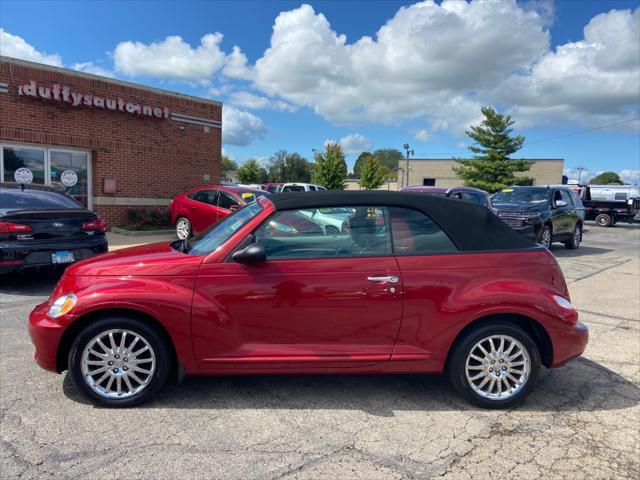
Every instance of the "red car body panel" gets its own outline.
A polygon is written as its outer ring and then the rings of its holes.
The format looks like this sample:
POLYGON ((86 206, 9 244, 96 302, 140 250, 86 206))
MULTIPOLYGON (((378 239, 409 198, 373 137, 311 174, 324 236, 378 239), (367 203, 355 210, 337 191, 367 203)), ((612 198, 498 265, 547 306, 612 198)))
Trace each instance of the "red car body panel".
POLYGON ((215 190, 228 193, 234 197, 242 207, 247 204, 242 197, 242 192, 246 192, 253 193, 257 195, 263 195, 265 191, 229 186, 212 185, 210 186, 205 185, 190 190, 175 197, 170 204, 170 215, 172 224, 175 224, 179 217, 186 217, 190 222, 194 232, 201 232, 221 219, 230 214, 232 210, 208 204, 191 199, 188 195, 201 190, 215 190))
POLYGON ((163 243, 127 249, 71 265, 49 299, 31 312, 29 328, 38 363, 46 369, 58 371, 57 356, 62 336, 69 326, 87 315, 108 309, 126 309, 142 313, 158 321, 170 336, 178 358, 187 374, 228 374, 329 372, 399 372, 442 373, 449 351, 460 332, 474 320, 497 314, 518 314, 534 320, 547 332, 552 344, 550 367, 560 366, 584 351, 589 333, 577 319, 577 311, 560 307, 551 296, 558 295, 568 299, 567 288, 557 262, 548 251, 449 254, 443 255, 272 261, 251 265, 225 261, 240 242, 274 211, 270 201, 260 198, 264 210, 235 233, 224 245, 205 257, 184 254, 163 243), (79 300, 71 312, 52 321, 46 314, 51 301, 63 293, 75 292, 79 300), (367 281, 369 276, 397 275, 400 281, 394 285, 367 281))

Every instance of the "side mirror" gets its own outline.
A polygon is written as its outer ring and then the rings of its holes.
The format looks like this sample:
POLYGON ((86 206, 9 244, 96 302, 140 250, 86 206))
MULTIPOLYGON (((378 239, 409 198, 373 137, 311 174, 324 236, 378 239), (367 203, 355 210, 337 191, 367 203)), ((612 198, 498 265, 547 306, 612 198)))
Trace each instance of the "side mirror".
POLYGON ((267 259, 266 251, 263 245, 257 242, 248 246, 243 249, 236 252, 232 255, 232 259, 237 262, 247 264, 265 262, 267 259))
POLYGON ((230 212, 231 211, 237 211, 239 209, 239 205, 238 204, 234 204, 229 207, 230 212))
POLYGON ((562 200, 557 200, 555 203, 556 207, 558 208, 562 208, 567 206, 568 205, 566 201, 562 200))

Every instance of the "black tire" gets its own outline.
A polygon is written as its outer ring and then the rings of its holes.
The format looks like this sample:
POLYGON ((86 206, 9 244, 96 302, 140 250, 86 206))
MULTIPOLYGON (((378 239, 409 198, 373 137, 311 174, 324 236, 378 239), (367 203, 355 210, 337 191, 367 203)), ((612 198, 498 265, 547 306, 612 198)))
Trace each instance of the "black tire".
POLYGON ((547 224, 545 224, 540 234, 540 239, 539 244, 548 249, 550 249, 551 245, 553 242, 553 231, 551 225, 547 224), (547 237, 548 239, 548 244, 547 241, 547 237), (548 237, 545 236, 548 235, 548 237))
POLYGON ((595 221, 599 227, 609 227, 613 224, 612 217, 608 214, 600 214, 596 216, 595 221))
POLYGON ((175 228, 176 226, 176 237, 182 240, 187 240, 192 237, 193 233, 192 226, 188 218, 182 216, 177 218, 175 228), (186 228, 186 230, 183 229, 186 228))
POLYGON ((496 322, 496 323, 479 327, 471 332, 454 346, 454 349, 449 358, 447 368, 447 373, 450 381, 458 393, 472 403, 483 408, 496 409, 502 409, 514 407, 521 403, 527 396, 534 386, 541 366, 540 354, 535 343, 527 333, 517 326, 504 322, 496 322), (527 351, 530 359, 530 373, 524 385, 511 396, 504 399, 494 399, 486 398, 476 393, 470 385, 466 375, 466 362, 472 348, 483 339, 490 337, 495 335, 507 335, 521 343, 527 351))
POLYGON ((325 235, 327 235, 336 236, 340 234, 340 232, 338 228, 334 226, 330 225, 328 225, 325 229, 325 235))
POLYGON ((120 315, 104 317, 92 323, 80 332, 72 344, 68 358, 68 366, 72 382, 76 389, 95 404, 107 407, 131 407, 142 403, 153 397, 166 383, 173 365, 172 356, 169 346, 163 336, 152 326, 138 319, 120 315), (124 398, 108 398, 97 393, 89 386, 82 373, 82 355, 88 343, 97 336, 106 331, 119 329, 130 331, 142 337, 151 348, 155 356, 155 369, 145 387, 131 396, 124 398))
POLYGON ((571 238, 567 241, 564 244, 567 249, 574 250, 578 249, 581 243, 582 239, 582 233, 583 233, 581 224, 577 223, 572 234, 571 238))

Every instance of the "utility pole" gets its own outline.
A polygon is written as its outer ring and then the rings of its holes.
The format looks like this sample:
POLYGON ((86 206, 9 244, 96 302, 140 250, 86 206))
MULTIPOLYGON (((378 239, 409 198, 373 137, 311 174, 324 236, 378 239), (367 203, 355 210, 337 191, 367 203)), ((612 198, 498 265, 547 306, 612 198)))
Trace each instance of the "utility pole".
POLYGON ((409 169, 410 171, 409 163, 410 155, 414 155, 414 150, 410 148, 408 143, 404 143, 403 147, 406 151, 406 169, 404 177, 406 176, 406 184, 403 186, 409 186, 409 169))
POLYGON ((576 167, 579 173, 578 184, 581 184, 581 175, 583 170, 585 170, 585 167, 581 166, 577 166, 579 167, 576 167))

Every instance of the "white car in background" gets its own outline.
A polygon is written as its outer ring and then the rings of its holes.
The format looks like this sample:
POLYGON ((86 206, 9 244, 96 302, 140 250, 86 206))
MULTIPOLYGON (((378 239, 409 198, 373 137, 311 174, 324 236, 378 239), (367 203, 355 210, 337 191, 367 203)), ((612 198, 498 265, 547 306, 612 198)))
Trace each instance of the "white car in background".
POLYGON ((282 192, 306 192, 323 191, 327 189, 319 185, 312 184, 306 183, 284 183, 279 191, 282 192))
POLYGON ((325 235, 336 235, 349 233, 349 218, 354 215, 355 209, 349 208, 322 208, 320 209, 310 209, 300 210, 300 213, 304 215, 317 223, 323 228, 325 235))

